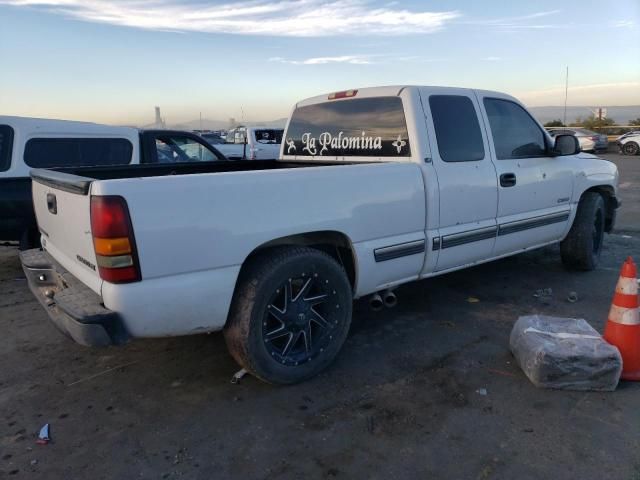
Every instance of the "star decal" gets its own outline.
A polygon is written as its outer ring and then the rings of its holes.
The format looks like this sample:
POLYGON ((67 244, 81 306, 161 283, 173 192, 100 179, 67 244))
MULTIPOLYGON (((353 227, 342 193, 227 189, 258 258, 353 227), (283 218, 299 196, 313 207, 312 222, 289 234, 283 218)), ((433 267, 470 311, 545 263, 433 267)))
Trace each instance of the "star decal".
POLYGON ((402 148, 406 145, 406 141, 402 140, 401 135, 398 135, 398 139, 393 142, 392 143, 393 146, 397 148, 398 155, 399 153, 400 155, 402 148))

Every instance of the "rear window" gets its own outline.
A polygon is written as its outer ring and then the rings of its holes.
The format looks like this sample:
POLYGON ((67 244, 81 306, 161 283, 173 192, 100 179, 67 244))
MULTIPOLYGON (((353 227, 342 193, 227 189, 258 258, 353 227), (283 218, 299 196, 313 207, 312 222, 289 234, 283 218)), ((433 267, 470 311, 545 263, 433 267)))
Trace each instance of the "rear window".
POLYGON ((9 169, 11 162, 11 156, 13 141, 13 129, 6 125, 0 125, 0 171, 5 171, 9 169))
POLYGON ((116 138, 33 138, 26 143, 24 155, 24 161, 28 166, 38 168, 48 168, 68 166, 123 165, 130 163, 133 149, 131 142, 126 139, 116 138))
POLYGON ((256 142, 264 144, 281 144, 284 131, 283 129, 255 129, 255 138, 256 142))
POLYGON ((403 105, 400 97, 374 97, 321 103, 297 108, 293 113, 287 130, 284 151, 284 155, 313 156, 360 156, 383 157, 403 157, 410 156, 410 147, 403 105))

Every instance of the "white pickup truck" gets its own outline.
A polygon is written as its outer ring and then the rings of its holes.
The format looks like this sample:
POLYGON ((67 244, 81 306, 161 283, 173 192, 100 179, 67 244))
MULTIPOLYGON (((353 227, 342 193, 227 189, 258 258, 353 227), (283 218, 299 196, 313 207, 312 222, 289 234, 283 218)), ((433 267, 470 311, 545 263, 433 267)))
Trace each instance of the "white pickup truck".
POLYGON ((44 249, 22 252, 23 267, 31 288, 58 327, 79 343, 87 345, 119 344, 132 338, 174 336, 223 330, 231 354, 247 371, 270 383, 295 383, 318 373, 334 359, 348 334, 354 297, 370 296, 373 305, 394 304, 393 288, 404 283, 437 275, 559 242, 564 263, 572 269, 595 269, 605 233, 613 228, 618 202, 616 165, 580 151, 575 136, 557 135, 553 141, 515 98, 496 92, 442 87, 392 86, 345 91, 299 101, 289 119, 279 160, 265 161, 63 169, 59 171, 33 170, 33 197, 44 249))
MULTIPOLYGON (((212 144, 230 160, 272 160, 278 158, 280 151, 283 133, 283 129, 270 127, 240 126, 228 131, 225 142, 212 144)), ((208 139, 205 134, 203 138, 208 139)))

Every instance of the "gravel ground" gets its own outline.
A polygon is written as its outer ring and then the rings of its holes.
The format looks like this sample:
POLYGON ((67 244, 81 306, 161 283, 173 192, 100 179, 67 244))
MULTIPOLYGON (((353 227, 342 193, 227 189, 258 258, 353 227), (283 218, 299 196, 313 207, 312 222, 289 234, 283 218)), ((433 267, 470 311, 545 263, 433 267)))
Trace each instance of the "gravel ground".
POLYGON ((640 159, 606 155, 620 166, 622 206, 617 233, 607 236, 600 268, 590 273, 566 272, 560 262, 556 246, 398 288, 399 306, 392 310, 370 313, 364 301, 356 302, 352 330, 341 355, 330 369, 311 381, 293 387, 273 387, 247 377, 237 386, 229 382, 237 367, 226 351, 221 334, 159 340, 137 341, 123 347, 86 349, 59 335, 26 287, 14 246, 0 249, 0 478, 92 479, 155 478, 409 478, 519 478, 640 479, 640 384, 622 383, 614 393, 584 393, 535 389, 515 364, 507 346, 511 327, 519 315, 535 313, 584 318, 602 332, 621 262, 631 253, 640 260, 640 159), (34 444, 38 429, 49 421, 54 441, 45 447, 34 444), (540 288, 552 288, 553 295, 542 299, 532 296, 540 288), (580 295, 577 304, 565 300, 572 290, 580 295))

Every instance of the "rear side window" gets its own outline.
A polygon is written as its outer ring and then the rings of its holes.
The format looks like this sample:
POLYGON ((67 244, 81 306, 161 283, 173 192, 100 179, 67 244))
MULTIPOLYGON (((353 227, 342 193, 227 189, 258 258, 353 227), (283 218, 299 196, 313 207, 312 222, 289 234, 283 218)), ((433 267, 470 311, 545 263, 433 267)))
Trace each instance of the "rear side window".
POLYGON ((293 112, 285 138, 284 154, 303 156, 360 156, 383 157, 405 157, 411 155, 408 134, 402 100, 398 97, 375 97, 327 102, 300 107, 293 112))
POLYGON ((282 141, 283 133, 283 129, 256 129, 254 134, 256 142, 264 144, 280 144, 282 141))
POLYGON ((485 157, 483 141, 477 114, 471 100, 467 96, 451 95, 434 95, 429 97, 429 102, 435 128, 437 144, 440 156, 445 162, 460 162, 481 160, 485 157))
POLYGON ((511 101, 493 98, 485 98, 484 103, 491 129, 498 160, 507 159, 514 159, 532 157, 546 156, 546 147, 543 133, 539 126, 521 106, 511 101))
POLYGON ((33 138, 26 143, 24 155, 24 161, 28 166, 38 168, 50 168, 68 166, 124 165, 130 163, 133 149, 131 142, 127 139, 115 138, 33 138))
POLYGON ((13 129, 6 125, 0 125, 0 171, 5 171, 9 169, 11 163, 11 159, 13 140, 13 129))

